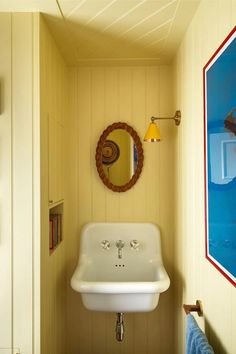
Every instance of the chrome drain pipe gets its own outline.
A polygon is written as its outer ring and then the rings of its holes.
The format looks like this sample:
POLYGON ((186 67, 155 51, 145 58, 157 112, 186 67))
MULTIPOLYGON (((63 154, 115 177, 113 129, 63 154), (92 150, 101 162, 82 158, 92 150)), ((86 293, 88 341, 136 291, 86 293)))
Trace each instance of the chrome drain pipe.
POLYGON ((121 342, 122 340, 123 342, 124 336, 124 323, 123 318, 124 314, 122 313, 117 313, 116 330, 116 337, 117 341, 121 342))

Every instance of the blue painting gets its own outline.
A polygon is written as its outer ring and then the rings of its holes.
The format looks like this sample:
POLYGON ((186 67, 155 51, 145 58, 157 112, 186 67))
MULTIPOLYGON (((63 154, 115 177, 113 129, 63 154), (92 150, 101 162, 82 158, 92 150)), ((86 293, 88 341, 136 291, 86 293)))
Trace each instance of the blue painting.
POLYGON ((206 258, 236 287, 236 26, 227 37, 208 62, 204 68, 204 92, 205 142, 205 204, 206 226, 206 258))

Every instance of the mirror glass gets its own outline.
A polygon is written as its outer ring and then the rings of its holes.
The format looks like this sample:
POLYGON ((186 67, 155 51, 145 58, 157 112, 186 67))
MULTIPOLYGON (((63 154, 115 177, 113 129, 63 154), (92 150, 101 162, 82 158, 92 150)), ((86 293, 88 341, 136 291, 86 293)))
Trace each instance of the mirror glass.
POLYGON ((137 149, 132 137, 127 131, 120 129, 116 129, 111 132, 108 136, 106 140, 103 145, 102 156, 103 169, 106 176, 112 184, 119 186, 125 185, 131 179, 135 172, 137 165, 137 149))
POLYGON ((99 140, 96 153, 96 163, 98 172, 103 182, 106 186, 114 191, 121 192, 128 190, 135 184, 141 172, 143 163, 143 153, 142 144, 137 134, 134 129, 125 123, 114 123, 104 131, 99 140))

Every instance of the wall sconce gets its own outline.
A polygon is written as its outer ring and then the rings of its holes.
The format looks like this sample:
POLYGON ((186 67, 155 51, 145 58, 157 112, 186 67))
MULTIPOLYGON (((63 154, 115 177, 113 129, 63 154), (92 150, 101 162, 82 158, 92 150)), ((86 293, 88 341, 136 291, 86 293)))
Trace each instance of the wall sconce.
POLYGON ((175 121, 175 125, 180 125, 181 119, 181 111, 179 110, 178 109, 175 113, 174 117, 151 117, 151 122, 145 135, 144 140, 146 142, 158 142, 161 140, 160 131, 159 127, 156 125, 155 120, 161 120, 172 119, 175 121))

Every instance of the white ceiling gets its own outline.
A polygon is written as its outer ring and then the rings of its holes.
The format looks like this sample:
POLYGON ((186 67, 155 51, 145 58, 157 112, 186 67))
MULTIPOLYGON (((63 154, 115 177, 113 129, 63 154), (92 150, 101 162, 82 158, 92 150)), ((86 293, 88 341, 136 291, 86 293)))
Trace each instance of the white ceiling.
POLYGON ((89 63, 113 63, 117 62, 158 63, 168 62, 172 58, 180 43, 181 39, 201 0, 40 0, 36 1, 30 0, 0 0, 0 11, 25 11, 30 12, 39 11, 43 12, 63 55, 69 64, 73 65, 89 63))

